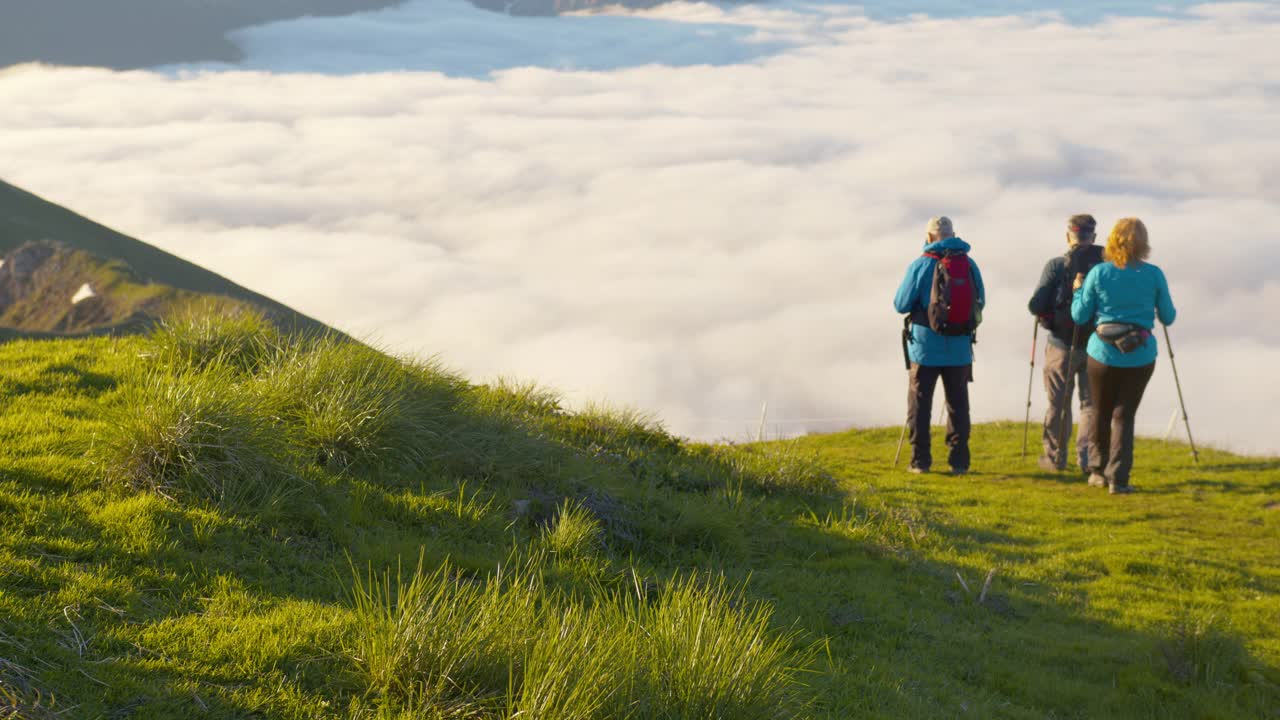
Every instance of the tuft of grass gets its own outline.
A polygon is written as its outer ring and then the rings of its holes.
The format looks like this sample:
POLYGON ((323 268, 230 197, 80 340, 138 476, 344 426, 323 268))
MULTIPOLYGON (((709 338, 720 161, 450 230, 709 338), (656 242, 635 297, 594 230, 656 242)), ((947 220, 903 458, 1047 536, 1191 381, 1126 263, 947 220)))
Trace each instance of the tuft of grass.
POLYGON ((262 375, 263 392, 285 423, 295 431, 297 441, 320 466, 344 471, 354 466, 385 467, 422 465, 442 453, 450 427, 450 419, 462 381, 432 363, 405 362, 363 345, 329 336, 293 347, 262 375))
POLYGON ((559 507, 556 516, 549 526, 543 529, 542 537, 545 547, 552 553, 564 558, 578 558, 591 554, 602 542, 602 528, 600 523, 591 511, 581 503, 567 498, 559 507))
POLYGON ((477 411, 521 417, 540 418, 561 415, 564 411, 560 394, 530 381, 519 381, 506 378, 501 378, 488 385, 480 385, 473 388, 473 402, 477 411))
POLYGON ((257 309, 228 300, 224 303, 207 300, 184 307, 164 318, 149 337, 153 353, 162 366, 198 369, 221 366, 240 372, 252 374, 261 370, 274 360, 288 341, 270 320, 257 309))
POLYGON ((537 577, 521 571, 494 576, 482 582, 472 582, 462 577, 447 562, 432 572, 426 572, 421 554, 416 568, 406 580, 399 571, 358 576, 351 592, 360 630, 355 641, 355 656, 372 692, 402 707, 441 706, 478 710, 491 706, 508 685, 510 668, 528 653, 532 638, 529 633, 543 622, 541 583, 537 577))
POLYGON ((228 370, 212 368, 203 372, 186 371, 175 374, 152 372, 126 387, 110 411, 104 432, 94 448, 108 481, 135 489, 147 490, 169 498, 206 500, 221 508, 237 510, 273 506, 297 488, 299 480, 290 468, 292 449, 272 420, 260 397, 237 382, 228 370))
POLYGON ((638 633, 617 631, 625 625, 627 618, 618 605, 609 603, 593 606, 577 601, 568 601, 559 609, 556 617, 537 630, 532 646, 524 660, 519 686, 508 691, 506 713, 508 718, 531 717, 560 720, 633 717, 637 662, 639 658, 638 633))
POLYGON ((55 711, 56 702, 52 697, 48 697, 34 686, 33 673, 28 669, 14 662, 0 658, 0 720, 55 720, 61 714, 55 711))
POLYGON ((564 417, 557 427, 560 431, 578 445, 600 453, 614 453, 630 455, 640 452, 656 451, 677 452, 680 448, 679 440, 666 431, 659 421, 650 414, 630 408, 616 408, 601 404, 589 404, 580 410, 564 417))
POLYGON ((704 446, 704 452, 697 456, 712 464, 715 473, 727 478, 725 489, 730 496, 742 492, 763 495, 785 494, 830 496, 838 490, 838 481, 823 465, 817 452, 805 452, 797 442, 780 442, 760 445, 722 446, 704 446))
POLYGON ((1247 683, 1248 667, 1239 645, 1220 629, 1217 617, 1212 614, 1199 613, 1183 610, 1177 618, 1166 626, 1158 646, 1159 653, 1169 674, 1175 681, 1189 686, 1209 687, 1247 683))
POLYGON ((740 591, 730 591, 722 580, 706 583, 691 577, 673 581, 653 599, 647 596, 645 583, 636 578, 636 594, 594 589, 584 597, 552 589, 539 569, 538 558, 479 582, 461 579, 447 563, 428 574, 421 559, 408 579, 370 573, 356 580, 352 593, 359 628, 354 655, 373 693, 383 699, 388 710, 424 705, 474 712, 504 708, 507 717, 535 717, 547 720, 634 718, 668 719, 733 717, 747 720, 807 717, 813 698, 798 678, 813 661, 812 650, 794 651, 797 634, 773 632, 769 606, 745 601, 740 591))
POLYGON ((806 717, 812 701, 799 680, 813 659, 813 647, 796 652, 797 633, 778 634, 771 631, 772 608, 765 604, 744 602, 740 590, 731 590, 722 578, 709 582, 690 577, 667 584, 656 603, 641 607, 637 625, 643 629, 647 690, 634 700, 650 707, 639 711, 639 717, 682 718, 732 718, 746 720, 806 717))

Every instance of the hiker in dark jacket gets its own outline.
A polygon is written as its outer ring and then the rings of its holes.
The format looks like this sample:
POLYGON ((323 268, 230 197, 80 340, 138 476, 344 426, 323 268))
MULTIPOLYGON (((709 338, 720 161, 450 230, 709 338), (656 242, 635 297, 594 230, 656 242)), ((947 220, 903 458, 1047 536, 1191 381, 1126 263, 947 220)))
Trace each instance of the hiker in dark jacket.
MULTIPOLYGON (((910 382, 908 401, 908 423, 912 454, 910 471, 916 473, 929 472, 932 462, 930 443, 930 423, 933 395, 938 379, 942 378, 948 411, 947 440, 950 467, 955 474, 968 473, 970 466, 970 414, 968 384, 972 380, 973 338, 971 334, 954 336, 941 334, 931 329, 927 316, 933 290, 935 271, 941 256, 947 253, 968 253, 970 245, 955 236, 951 220, 944 216, 930 220, 924 254, 909 266, 894 301, 896 312, 911 315, 909 344, 910 382)), ((979 322, 986 295, 977 264, 971 262, 975 319, 979 322)))
POLYGON ((1093 420, 1093 404, 1088 376, 1085 347, 1093 330, 1091 325, 1076 326, 1071 317, 1074 278, 1079 274, 1086 274, 1104 259, 1102 248, 1096 245, 1096 220, 1086 213, 1069 218, 1066 236, 1068 248, 1066 253, 1048 261, 1028 305, 1029 310, 1049 332, 1044 357, 1044 381, 1048 402, 1043 431, 1043 452, 1039 461, 1040 468, 1049 472, 1060 472, 1067 468, 1072 422, 1072 389, 1078 389, 1080 401, 1080 427, 1076 445, 1078 466, 1086 476, 1089 470, 1093 420))
POLYGON ((1147 229, 1139 219, 1127 218, 1117 222, 1107 242, 1105 261, 1086 275, 1076 275, 1072 314, 1075 323, 1097 325, 1088 343, 1088 372, 1095 405, 1094 439, 1096 452, 1091 453, 1090 486, 1109 486, 1112 494, 1131 493, 1130 477, 1133 459, 1136 412, 1155 367, 1158 349, 1153 331, 1156 319, 1169 326, 1177 319, 1166 278, 1159 267, 1146 262, 1150 249, 1147 229))

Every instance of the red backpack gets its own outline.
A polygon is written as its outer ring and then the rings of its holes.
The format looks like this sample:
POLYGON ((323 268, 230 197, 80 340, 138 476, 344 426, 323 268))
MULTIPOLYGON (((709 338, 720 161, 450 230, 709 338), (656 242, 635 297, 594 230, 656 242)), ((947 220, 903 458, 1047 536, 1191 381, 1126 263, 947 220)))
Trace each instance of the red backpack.
POLYGON ((965 252, 947 250, 940 254, 926 253, 925 256, 934 258, 936 262, 932 283, 929 305, 926 314, 928 326, 936 333, 946 336, 959 336, 972 335, 977 327, 977 290, 971 263, 965 252))

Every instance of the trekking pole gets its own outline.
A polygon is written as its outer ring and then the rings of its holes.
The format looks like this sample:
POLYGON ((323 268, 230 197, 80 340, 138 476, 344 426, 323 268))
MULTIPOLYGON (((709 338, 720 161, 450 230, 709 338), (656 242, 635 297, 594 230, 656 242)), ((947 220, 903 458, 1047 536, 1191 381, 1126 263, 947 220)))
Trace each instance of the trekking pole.
POLYGON ((1179 402, 1182 411, 1182 415, 1187 432, 1188 439, 1192 453, 1194 462, 1198 465, 1199 461, 1198 453, 1193 438, 1182 390, 1167 326, 1162 324, 1169 354, 1169 357, 1175 380, 1179 402))
POLYGON ((896 468, 899 463, 902 450, 909 425, 909 422, 904 424, 897 447, 893 467, 896 468))
MULTIPOLYGON (((905 368, 909 374, 911 370, 911 362, 909 352, 909 345, 911 341, 911 326, 910 315, 906 315, 903 320, 902 341, 903 355, 905 368)), ((897 448, 893 467, 896 469, 900 460, 901 453, 910 422, 909 418, 904 424, 897 448)))
POLYGON ((1067 377, 1063 403, 1060 410, 1059 429, 1059 437, 1062 441, 1062 447, 1064 462, 1070 457, 1069 448, 1072 428, 1067 422, 1075 389, 1074 357, 1078 344, 1079 329, 1074 327, 1067 362, 1067 377))
POLYGON ((1022 453, 1022 458, 1025 462, 1027 456, 1029 433, 1029 426, 1032 401, 1032 392, 1034 380, 1035 360, 1038 338, 1039 321, 1037 317, 1033 327, 1033 342, 1031 347, 1030 368, 1031 366, 1028 388, 1026 408, 1026 417, 1024 427, 1024 443, 1022 453))

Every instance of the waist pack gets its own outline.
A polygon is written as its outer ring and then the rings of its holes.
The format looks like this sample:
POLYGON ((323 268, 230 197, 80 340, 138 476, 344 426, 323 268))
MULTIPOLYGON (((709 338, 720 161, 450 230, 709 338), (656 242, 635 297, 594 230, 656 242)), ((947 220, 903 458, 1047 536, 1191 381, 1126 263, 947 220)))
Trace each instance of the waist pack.
POLYGON ((1143 346, 1151 335, 1150 330, 1141 326, 1125 323, 1105 323, 1097 326, 1096 333, 1103 341, 1115 347, 1123 353, 1129 353, 1143 346))

